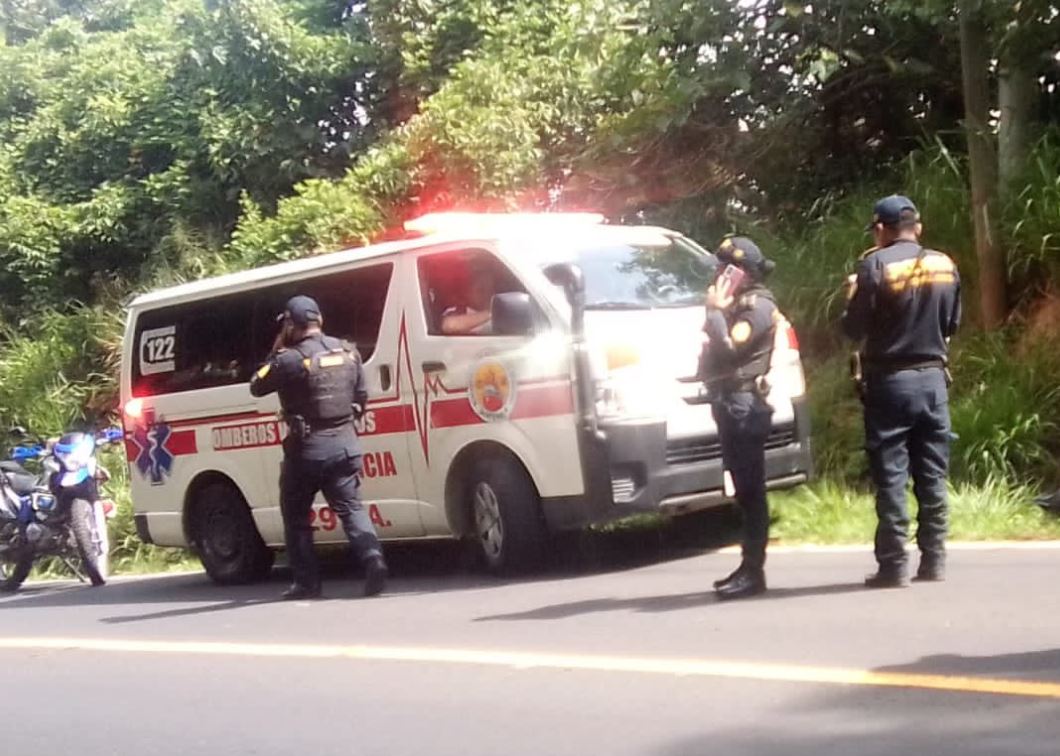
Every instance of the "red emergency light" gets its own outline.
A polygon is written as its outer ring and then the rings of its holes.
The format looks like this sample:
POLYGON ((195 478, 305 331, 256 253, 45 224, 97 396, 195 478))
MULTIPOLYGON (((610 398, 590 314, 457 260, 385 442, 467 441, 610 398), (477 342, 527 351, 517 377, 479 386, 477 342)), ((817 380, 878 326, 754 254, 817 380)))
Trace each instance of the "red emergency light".
POLYGON ((574 226, 601 225, 606 219, 602 214, 590 212, 550 213, 529 213, 525 212, 507 213, 482 213, 453 211, 447 212, 429 213, 405 222, 404 227, 406 232, 426 235, 446 233, 472 233, 486 230, 495 232, 499 230, 510 231, 514 228, 539 229, 544 224, 553 227, 557 225, 570 225, 574 226))

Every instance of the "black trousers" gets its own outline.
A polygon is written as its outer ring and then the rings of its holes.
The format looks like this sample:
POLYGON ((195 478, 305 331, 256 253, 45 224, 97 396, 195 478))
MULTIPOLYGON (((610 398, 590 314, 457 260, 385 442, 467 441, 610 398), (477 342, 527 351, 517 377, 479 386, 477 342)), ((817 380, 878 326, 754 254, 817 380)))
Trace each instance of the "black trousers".
POLYGON ((875 555, 882 569, 904 568, 910 519, 907 507, 906 486, 911 473, 918 506, 917 542, 924 560, 940 564, 945 557, 944 544, 948 526, 947 478, 951 430, 945 374, 941 368, 924 368, 870 376, 866 384, 864 420, 867 452, 876 493, 878 524, 875 540, 875 555))
POLYGON ((739 392, 723 395, 711 406, 719 432, 724 466, 731 473, 737 502, 742 511, 744 531, 742 547, 743 561, 748 566, 759 570, 764 567, 770 522, 766 492, 765 467, 765 445, 770 431, 772 409, 761 396, 752 392, 739 392))
POLYGON ((322 460, 306 459, 293 455, 285 456, 281 473, 281 507, 284 523, 286 547, 295 583, 310 588, 318 588, 320 583, 319 565, 313 546, 313 529, 310 523, 310 511, 317 492, 321 491, 341 523, 350 543, 355 557, 362 562, 382 556, 381 546, 369 516, 360 498, 361 456, 352 456, 345 450, 340 450, 333 456, 322 460))

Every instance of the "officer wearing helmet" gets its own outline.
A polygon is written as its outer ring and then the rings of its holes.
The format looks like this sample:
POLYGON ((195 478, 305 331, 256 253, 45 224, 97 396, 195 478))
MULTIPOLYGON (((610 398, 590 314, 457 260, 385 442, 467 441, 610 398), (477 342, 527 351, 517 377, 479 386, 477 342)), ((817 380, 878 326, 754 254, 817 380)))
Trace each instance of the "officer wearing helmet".
POLYGON ((782 319, 773 294, 763 283, 775 265, 766 258, 755 243, 743 236, 723 239, 716 255, 720 264, 717 279, 707 292, 705 332, 708 338, 701 364, 701 376, 707 387, 720 437, 723 463, 731 477, 736 499, 743 515, 744 532, 741 563, 736 571, 713 584, 720 599, 735 599, 758 594, 767 590, 764 570, 769 524, 765 477, 765 445, 771 426, 772 408, 767 401, 766 375, 769 369, 777 324, 782 319))
POLYGON ((918 241, 923 231, 918 210, 909 198, 894 194, 877 202, 867 231, 872 231, 876 246, 863 254, 851 279, 842 325, 847 336, 863 344, 855 372, 864 405, 866 447, 875 488, 878 522, 874 547, 879 570, 864 581, 871 588, 905 587, 908 583, 906 550, 909 522, 906 500, 906 484, 911 472, 918 505, 917 541, 921 554, 916 580, 937 582, 945 578, 945 542, 948 514, 946 482, 951 431, 948 407, 948 345, 959 324, 961 312, 959 272, 953 260, 943 253, 926 248, 918 241))
POLYGON ((313 546, 313 533, 309 517, 315 495, 321 490, 342 524, 356 557, 363 563, 366 576, 365 595, 376 595, 383 590, 387 573, 379 540, 359 495, 362 466, 362 453, 353 420, 363 412, 367 398, 360 356, 350 344, 322 333, 323 319, 318 304, 309 296, 294 296, 277 319, 282 324, 269 357, 252 378, 249 389, 255 397, 277 392, 289 431, 283 443, 284 459, 281 474, 281 504, 287 549, 294 580, 282 597, 286 599, 318 598, 321 594, 320 572, 313 546))

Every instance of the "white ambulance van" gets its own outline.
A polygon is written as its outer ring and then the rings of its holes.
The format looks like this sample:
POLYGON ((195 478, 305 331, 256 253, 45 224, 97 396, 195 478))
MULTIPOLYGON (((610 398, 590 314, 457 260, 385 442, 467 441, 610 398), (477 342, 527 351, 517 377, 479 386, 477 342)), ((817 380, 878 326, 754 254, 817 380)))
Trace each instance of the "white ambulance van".
MULTIPOLYGON (((493 215, 439 214, 406 224, 414 238, 312 257, 139 295, 129 307, 120 384, 136 527, 145 543, 195 548, 211 578, 227 584, 263 577, 283 543, 278 480, 285 429, 276 396, 252 398, 247 383, 274 341, 276 315, 290 296, 307 293, 320 303, 327 332, 356 344, 364 361, 371 402, 358 425, 364 448, 362 493, 378 532, 386 540, 447 537, 473 540, 488 568, 500 572, 530 567, 544 555, 549 533, 645 512, 682 514, 731 500, 731 484, 722 464, 716 428, 696 372, 703 339, 703 298, 710 256, 688 238, 661 228, 606 225, 593 214, 493 215), (470 329, 465 316, 486 311, 470 329)), ((767 447, 767 476, 773 489, 807 481, 811 464, 805 385, 794 330, 784 322, 778 327, 770 376, 773 429, 767 447)), ((318 543, 343 542, 340 524, 321 497, 311 514, 318 543)))

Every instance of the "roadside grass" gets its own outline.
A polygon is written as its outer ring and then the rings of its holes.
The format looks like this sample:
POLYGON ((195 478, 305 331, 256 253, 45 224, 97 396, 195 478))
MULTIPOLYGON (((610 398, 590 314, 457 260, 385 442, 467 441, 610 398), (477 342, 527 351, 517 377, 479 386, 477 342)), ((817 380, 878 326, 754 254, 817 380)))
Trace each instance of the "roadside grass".
MULTIPOLYGON (((770 503, 775 521, 770 535, 781 543, 802 544, 852 544, 872 542, 877 523, 872 492, 827 481, 819 481, 807 486, 771 494, 770 503)), ((1013 485, 995 477, 983 483, 960 483, 950 488, 950 540, 962 541, 1011 540, 1041 540, 1060 539, 1060 519, 1043 512, 1033 501, 1036 491, 1029 486, 1013 485)), ((911 532, 915 532, 915 498, 909 493, 911 532)))

